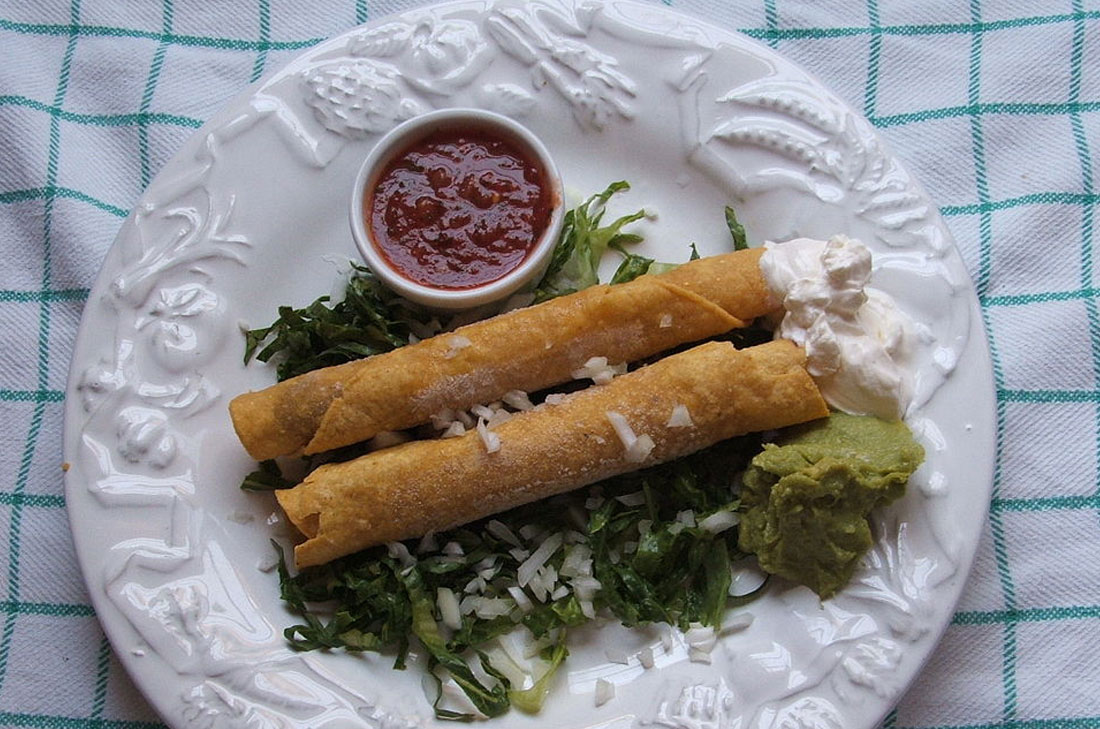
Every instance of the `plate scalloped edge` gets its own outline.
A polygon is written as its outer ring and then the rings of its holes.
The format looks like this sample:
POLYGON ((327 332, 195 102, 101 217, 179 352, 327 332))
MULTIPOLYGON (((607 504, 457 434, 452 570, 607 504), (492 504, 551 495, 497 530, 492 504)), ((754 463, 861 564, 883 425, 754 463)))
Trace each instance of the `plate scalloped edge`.
MULTIPOLYGON (((93 290, 75 349, 66 406, 67 500, 81 563, 98 614, 120 657, 158 710, 173 726, 254 727, 419 726, 431 720, 366 684, 348 685, 343 663, 329 655, 297 655, 282 643, 280 610, 271 615, 243 572, 272 563, 234 560, 224 534, 256 522, 256 515, 212 508, 199 461, 209 437, 232 438, 224 415, 225 369, 240 366, 228 283, 258 260, 258 237, 236 220, 249 195, 220 178, 237 145, 262 129, 278 138, 288 159, 321 174, 335 160, 360 150, 394 125, 431 107, 474 104, 525 120, 567 120, 591 139, 638 120, 655 85, 644 80, 656 67, 675 110, 667 124, 687 168, 738 200, 801 201, 810 211, 839 210, 841 221, 869 231, 884 277, 908 292, 918 280, 923 291, 904 300, 942 344, 925 367, 926 403, 908 418, 931 454, 904 503, 878 515, 875 545, 851 586, 824 605, 805 589, 774 589, 767 602, 744 610, 708 666, 685 662, 682 638, 655 643, 660 668, 616 687, 627 700, 596 710, 590 696, 572 696, 572 708, 546 718, 564 724, 657 725, 677 729, 870 727, 884 715, 920 667, 946 624, 972 559, 982 512, 967 518, 962 538, 940 523, 959 479, 945 443, 958 435, 946 423, 939 385, 981 389, 976 423, 968 423, 973 442, 992 453, 988 355, 983 338, 969 336, 976 309, 963 266, 931 201, 885 149, 871 126, 812 79, 761 45, 658 7, 611 0, 607 2, 457 3, 424 8, 373 23, 325 42, 237 98, 192 138, 156 179, 124 225, 93 290), (723 64, 732 52, 764 60, 756 78, 728 80, 723 64)), ((981 466, 965 505, 979 504, 992 479, 981 466)))

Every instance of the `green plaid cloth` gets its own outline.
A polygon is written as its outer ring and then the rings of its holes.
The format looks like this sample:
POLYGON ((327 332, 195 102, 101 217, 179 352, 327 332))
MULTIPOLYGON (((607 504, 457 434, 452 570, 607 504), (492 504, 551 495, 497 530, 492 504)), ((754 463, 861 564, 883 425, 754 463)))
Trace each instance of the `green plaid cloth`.
MULTIPOLYGON (((1100 453, 1100 318, 1093 241, 1098 198, 1093 156, 1100 147, 1100 4, 1094 0, 870 0, 820 3, 809 0, 671 0, 668 4, 760 39, 811 70, 869 118, 940 204, 977 286, 994 355, 999 443, 991 515, 983 531, 975 569, 941 645, 886 727, 1100 728, 1100 495, 1096 480, 1100 453)), ((309 45, 368 19, 415 5, 411 0, 324 0, 320 2, 171 0, 0 0, 0 525, 8 536, 0 541, 0 723, 5 727, 157 727, 160 721, 137 693, 103 637, 76 566, 62 494, 61 439, 62 403, 70 351, 88 290, 120 224, 154 174, 186 138, 233 94, 309 45)))

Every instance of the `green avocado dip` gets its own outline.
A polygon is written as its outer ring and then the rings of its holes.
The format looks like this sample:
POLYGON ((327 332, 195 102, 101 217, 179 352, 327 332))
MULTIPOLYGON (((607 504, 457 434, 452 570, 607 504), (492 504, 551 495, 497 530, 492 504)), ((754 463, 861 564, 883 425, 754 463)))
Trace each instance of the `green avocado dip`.
POLYGON ((762 570, 808 586, 825 600, 846 584, 861 558, 873 544, 867 516, 874 507, 891 502, 902 495, 909 477, 924 459, 924 452, 903 422, 887 422, 876 418, 834 413, 829 417, 784 433, 778 443, 768 444, 753 460, 743 476, 739 548, 756 554, 762 570))

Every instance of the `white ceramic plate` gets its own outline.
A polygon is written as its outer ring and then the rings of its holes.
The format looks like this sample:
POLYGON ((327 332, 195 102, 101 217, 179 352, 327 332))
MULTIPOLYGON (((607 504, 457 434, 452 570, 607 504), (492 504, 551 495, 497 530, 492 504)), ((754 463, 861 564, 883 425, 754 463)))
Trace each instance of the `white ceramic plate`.
POLYGON ((338 285, 338 268, 355 255, 345 213, 354 173, 378 136, 411 114, 446 106, 481 106, 513 116, 533 129, 552 150, 570 189, 585 196, 620 178, 633 184, 622 211, 645 205, 656 212, 640 251, 663 260, 683 260, 692 241, 705 255, 728 249, 722 206, 734 203, 753 241, 846 233, 869 244, 877 255, 874 284, 894 295, 936 341, 919 370, 926 400, 907 417, 929 453, 906 498, 876 517, 877 544, 850 586, 823 605, 808 590, 774 585, 734 621, 751 625, 722 637, 709 665, 689 661, 681 636, 607 627, 580 635, 542 715, 534 719, 514 712, 497 725, 549 727, 872 727, 907 687, 948 622, 972 559, 990 490, 993 453, 993 393, 988 354, 968 277, 934 205, 883 146, 869 125, 812 78, 758 43, 660 8, 610 0, 606 2, 473 2, 436 6, 367 25, 313 48, 284 70, 240 95, 193 137, 150 186, 111 249, 85 310, 66 400, 67 499, 78 553, 97 611, 117 653, 152 703, 172 727, 388 727, 435 724, 417 670, 393 672, 389 657, 292 653, 280 633, 292 620, 279 601, 268 539, 286 533, 268 496, 242 493, 236 486, 252 465, 233 435, 225 409, 230 396, 274 381, 271 368, 243 365, 240 326, 270 323, 279 304, 303 305, 338 285), (604 648, 611 643, 631 654, 651 646, 655 667, 608 663, 604 648), (616 684, 616 698, 597 709, 592 688, 601 675, 616 684))

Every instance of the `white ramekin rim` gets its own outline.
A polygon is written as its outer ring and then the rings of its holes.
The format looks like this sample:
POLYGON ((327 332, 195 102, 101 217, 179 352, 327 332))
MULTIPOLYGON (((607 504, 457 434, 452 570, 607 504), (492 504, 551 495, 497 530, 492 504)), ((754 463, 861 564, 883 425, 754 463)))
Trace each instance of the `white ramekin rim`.
POLYGON ((560 173, 544 144, 526 127, 506 116, 485 110, 470 108, 451 108, 426 113, 403 122, 382 137, 367 156, 359 170, 351 195, 349 217, 353 238, 366 264, 381 282, 401 296, 420 305, 439 310, 463 310, 485 305, 505 299, 542 274, 549 263, 561 231, 564 215, 564 191, 560 173), (444 128, 487 128, 501 133, 530 154, 543 169, 550 187, 552 209, 548 225, 523 262, 515 269, 498 279, 479 286, 463 289, 442 289, 420 284, 401 274, 383 257, 371 239, 363 208, 364 196, 392 158, 417 140, 444 128))

